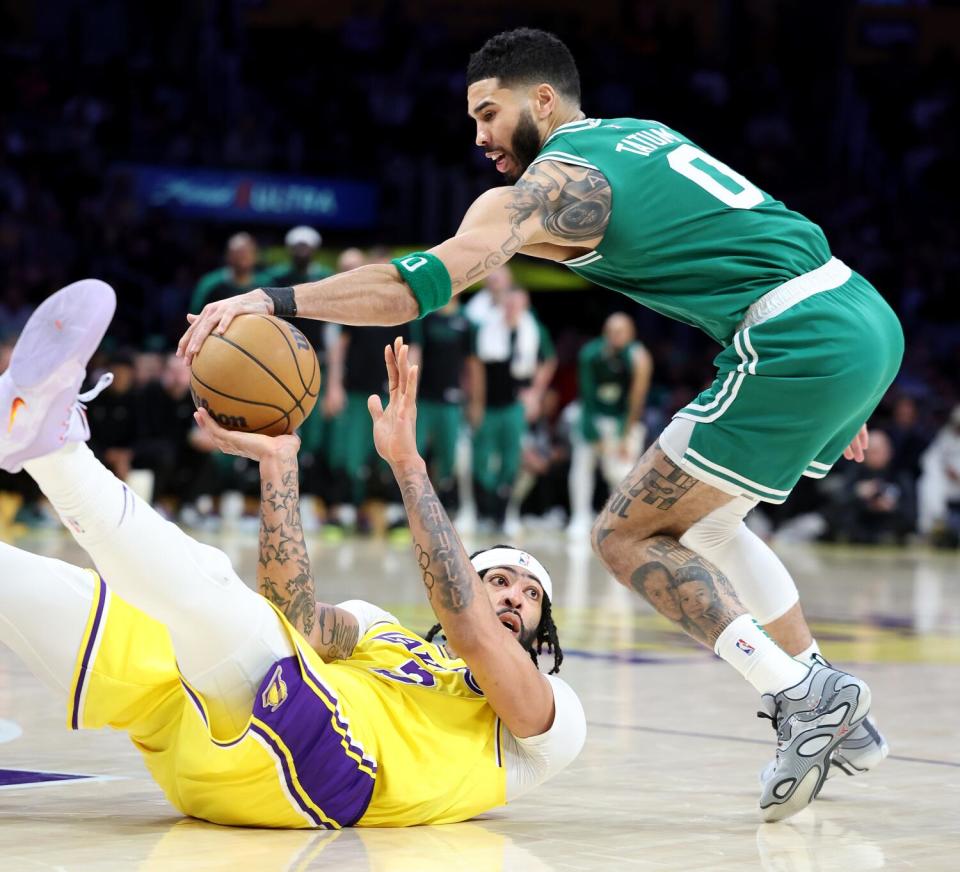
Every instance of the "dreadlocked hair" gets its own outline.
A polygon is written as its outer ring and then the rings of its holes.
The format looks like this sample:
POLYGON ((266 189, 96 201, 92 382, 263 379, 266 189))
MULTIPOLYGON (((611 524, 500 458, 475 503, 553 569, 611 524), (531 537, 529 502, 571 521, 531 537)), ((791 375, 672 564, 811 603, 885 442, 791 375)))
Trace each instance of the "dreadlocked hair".
MULTIPOLYGON (((559 672, 564 656, 559 642, 558 633, 552 614, 552 608, 550 599, 545 593, 542 600, 542 609, 541 616, 533 646, 527 649, 535 665, 539 668, 538 654, 543 653, 544 649, 553 656, 554 664, 547 674, 555 674, 559 672)), ((437 635, 443 633, 441 623, 436 623, 424 636, 427 642, 432 642, 437 635)), ((490 549, 481 549, 470 555, 470 559, 485 551, 490 549)), ((514 546, 499 544, 491 548, 514 548, 514 546)), ((479 573, 482 580, 485 576, 489 569, 479 573)))

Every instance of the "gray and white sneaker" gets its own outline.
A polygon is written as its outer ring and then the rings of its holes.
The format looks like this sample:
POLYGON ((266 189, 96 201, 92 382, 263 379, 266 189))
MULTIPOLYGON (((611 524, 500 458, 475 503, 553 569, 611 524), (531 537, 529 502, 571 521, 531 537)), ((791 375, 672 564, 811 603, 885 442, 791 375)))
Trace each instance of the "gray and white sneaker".
POLYGON ((831 759, 831 772, 835 768, 850 776, 866 772, 874 768, 889 755, 889 747, 887 741, 877 727, 875 720, 869 714, 836 749, 831 759))
MULTIPOLYGON (((859 725, 850 732, 833 753, 828 774, 828 778, 838 770, 849 776, 865 773, 874 768, 889 755, 889 747, 887 741, 879 730, 873 717, 869 714, 859 725)), ((760 784, 765 784, 773 774, 776 768, 776 758, 769 761, 760 774, 760 784)))
POLYGON ((760 802, 763 819, 768 822, 782 820, 802 810, 817 796, 826 778, 834 751, 856 729, 869 713, 871 698, 870 689, 863 681, 820 662, 815 662, 802 682, 775 695, 764 694, 762 700, 766 713, 760 712, 757 716, 770 718, 777 732, 778 740, 775 764, 771 775, 763 785, 760 802))

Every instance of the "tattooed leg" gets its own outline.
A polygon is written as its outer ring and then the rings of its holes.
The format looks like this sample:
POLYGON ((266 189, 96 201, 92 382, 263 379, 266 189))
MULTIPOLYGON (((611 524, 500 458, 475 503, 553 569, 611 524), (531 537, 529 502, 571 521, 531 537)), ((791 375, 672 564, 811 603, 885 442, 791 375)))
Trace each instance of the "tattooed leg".
POLYGON ((722 631, 737 617, 745 612, 727 578, 707 561, 680 545, 677 540, 667 536, 656 536, 638 543, 636 555, 638 566, 631 572, 628 582, 629 586, 642 596, 662 614, 679 624, 687 633, 708 647, 713 648, 722 631))
POLYGON ((687 528, 732 497, 684 473, 655 444, 643 456, 632 471, 611 496, 593 529, 593 545, 598 555, 617 580, 646 598, 659 612, 677 623, 691 636, 711 648, 725 627, 744 611, 729 581, 718 568, 677 541, 687 528))
POLYGON ((594 548, 612 574, 625 585, 641 594, 656 610, 678 624, 690 636, 713 650, 751 683, 759 693, 776 693, 801 681, 808 669, 775 645, 744 608, 728 578, 714 563, 681 544, 679 539, 691 526, 719 507, 734 498, 684 473, 655 445, 649 449, 613 495, 597 521, 593 531, 594 548))

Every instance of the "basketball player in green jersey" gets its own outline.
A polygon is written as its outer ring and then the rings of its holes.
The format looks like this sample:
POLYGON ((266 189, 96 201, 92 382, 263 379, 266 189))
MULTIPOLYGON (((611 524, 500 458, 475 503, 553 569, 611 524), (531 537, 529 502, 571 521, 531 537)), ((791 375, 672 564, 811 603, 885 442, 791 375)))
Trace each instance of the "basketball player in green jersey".
POLYGON ((578 71, 566 46, 551 34, 522 28, 493 37, 469 60, 466 108, 476 124, 476 142, 510 184, 487 191, 471 205, 456 235, 430 250, 295 288, 264 288, 203 308, 181 340, 180 352, 192 358, 208 334, 242 312, 273 312, 355 324, 399 324, 432 311, 519 252, 563 263, 590 280, 700 329, 722 346, 715 383, 681 411, 613 494, 592 530, 593 549, 620 582, 646 596, 648 576, 664 580, 668 587, 651 604, 737 669, 758 691, 777 733, 776 757, 764 774, 760 803, 764 820, 779 820, 797 812, 816 798, 833 763, 849 771, 868 769, 886 756, 886 744, 868 718, 870 688, 822 661, 802 615, 794 583, 776 555, 741 522, 757 501, 782 502, 802 475, 822 477, 842 455, 862 461, 867 419, 897 372, 904 346, 898 319, 871 285, 832 255, 821 229, 664 124, 650 120, 586 118, 580 108, 578 71))
POLYGON ((606 319, 601 336, 585 344, 578 353, 578 376, 579 420, 571 437, 572 451, 569 478, 571 516, 567 531, 568 537, 575 540, 585 538, 591 526, 594 484, 598 459, 603 476, 612 492, 632 466, 645 444, 646 428, 641 420, 652 376, 652 357, 643 345, 636 341, 634 324, 629 315, 618 311, 606 319))

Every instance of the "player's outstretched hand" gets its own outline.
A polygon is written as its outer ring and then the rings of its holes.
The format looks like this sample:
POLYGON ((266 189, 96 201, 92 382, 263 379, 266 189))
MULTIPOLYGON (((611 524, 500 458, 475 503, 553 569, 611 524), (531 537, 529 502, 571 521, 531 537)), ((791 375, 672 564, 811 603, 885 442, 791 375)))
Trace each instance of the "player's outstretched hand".
POLYGON ((224 429, 214 420, 204 408, 194 412, 194 418, 200 430, 212 440, 217 449, 225 453, 248 458, 258 462, 269 457, 296 457, 300 444, 299 436, 287 434, 279 436, 271 436, 224 429))
POLYGON ((393 467, 420 460, 416 444, 416 397, 419 367, 409 363, 409 348, 399 336, 392 346, 386 346, 384 352, 389 384, 389 395, 387 409, 383 408, 380 397, 372 394, 368 399, 368 407, 373 421, 375 446, 380 456, 393 467))
POLYGON ((853 460, 859 463, 864 461, 865 456, 865 452, 869 444, 869 433, 865 423, 860 429, 850 444, 843 452, 843 457, 848 460, 853 460))
POLYGON ((205 305, 199 315, 187 314, 189 327, 179 341, 177 349, 177 356, 185 356, 188 364, 192 363, 192 359, 199 351, 204 341, 211 332, 222 334, 238 314, 265 314, 269 315, 273 313, 273 303, 260 288, 252 291, 205 305))

